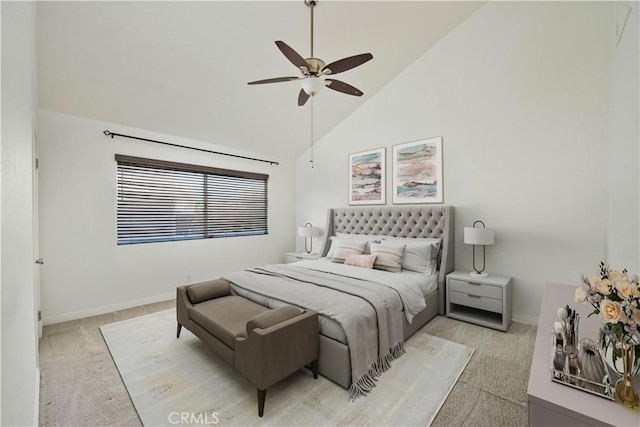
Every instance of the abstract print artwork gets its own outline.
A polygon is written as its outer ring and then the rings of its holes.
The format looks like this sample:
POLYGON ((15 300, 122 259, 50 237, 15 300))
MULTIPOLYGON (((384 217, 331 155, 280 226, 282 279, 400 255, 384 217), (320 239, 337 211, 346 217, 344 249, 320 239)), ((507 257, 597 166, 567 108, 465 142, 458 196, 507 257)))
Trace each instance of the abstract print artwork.
POLYGON ((443 173, 442 150, 442 137, 435 137, 393 146, 393 195, 392 200, 394 204, 435 203, 443 203, 443 173))
POLYGON ((385 193, 385 179, 386 173, 385 162, 386 152, 385 148, 381 148, 368 151, 351 154, 349 156, 349 205, 386 204, 385 193))

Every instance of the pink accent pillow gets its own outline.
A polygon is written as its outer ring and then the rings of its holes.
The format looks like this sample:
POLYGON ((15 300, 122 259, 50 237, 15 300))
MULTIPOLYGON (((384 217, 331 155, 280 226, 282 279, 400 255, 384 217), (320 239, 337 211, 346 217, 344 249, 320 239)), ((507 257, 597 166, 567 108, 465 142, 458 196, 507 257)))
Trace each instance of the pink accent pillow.
POLYGON ((366 255, 356 254, 352 252, 346 254, 344 264, 363 268, 372 269, 376 260, 377 254, 366 255))

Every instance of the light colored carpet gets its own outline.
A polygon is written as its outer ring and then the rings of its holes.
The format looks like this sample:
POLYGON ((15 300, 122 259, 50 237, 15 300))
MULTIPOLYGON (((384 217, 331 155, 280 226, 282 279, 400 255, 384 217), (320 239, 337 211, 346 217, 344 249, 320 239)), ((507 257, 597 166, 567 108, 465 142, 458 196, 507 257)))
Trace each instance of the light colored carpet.
POLYGON ((180 340, 175 338, 175 310, 167 310, 99 327, 143 424, 149 426, 174 425, 184 416, 189 417, 184 424, 200 424, 238 425, 427 425, 431 423, 473 354, 474 350, 464 345, 445 340, 420 331, 406 342, 407 353, 392 364, 392 368, 379 379, 377 387, 366 397, 353 402, 348 401, 348 391, 321 376, 317 381, 313 379, 310 370, 301 370, 268 390, 264 418, 257 417, 256 389, 187 330, 183 329, 180 340))

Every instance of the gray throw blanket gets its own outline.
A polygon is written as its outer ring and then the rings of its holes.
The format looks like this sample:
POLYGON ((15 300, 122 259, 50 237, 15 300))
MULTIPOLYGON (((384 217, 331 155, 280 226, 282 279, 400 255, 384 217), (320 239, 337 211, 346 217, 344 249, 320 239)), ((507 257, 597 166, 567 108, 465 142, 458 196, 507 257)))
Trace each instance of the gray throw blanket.
POLYGON ((255 268, 232 273, 223 277, 237 287, 300 307, 316 310, 319 314, 336 320, 343 328, 349 345, 352 371, 352 384, 350 390, 350 398, 356 398, 365 394, 374 387, 376 378, 388 369, 391 361, 401 356, 404 352, 402 312, 402 302, 394 289, 382 284, 290 265, 270 265, 265 267, 255 268))

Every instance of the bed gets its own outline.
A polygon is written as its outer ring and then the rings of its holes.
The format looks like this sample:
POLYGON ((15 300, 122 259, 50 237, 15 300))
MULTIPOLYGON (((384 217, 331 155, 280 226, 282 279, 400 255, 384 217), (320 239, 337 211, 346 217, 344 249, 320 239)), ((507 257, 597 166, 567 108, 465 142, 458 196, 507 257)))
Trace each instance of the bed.
POLYGON ((375 378, 390 367, 390 363, 403 354, 403 342, 438 314, 445 315, 445 279, 447 274, 454 270, 454 208, 450 206, 407 206, 403 207, 361 207, 329 209, 321 259, 314 261, 307 260, 291 264, 259 267, 229 274, 223 278, 230 282, 234 293, 270 308, 291 304, 318 311, 320 315, 320 340, 318 369, 321 374, 351 391, 351 398, 366 394, 375 384, 375 378), (370 270, 331 262, 330 251, 333 242, 346 240, 353 241, 368 241, 372 248, 382 240, 383 247, 389 243, 410 247, 437 239, 437 252, 434 256, 435 272, 420 274, 408 271, 396 272, 370 270))

